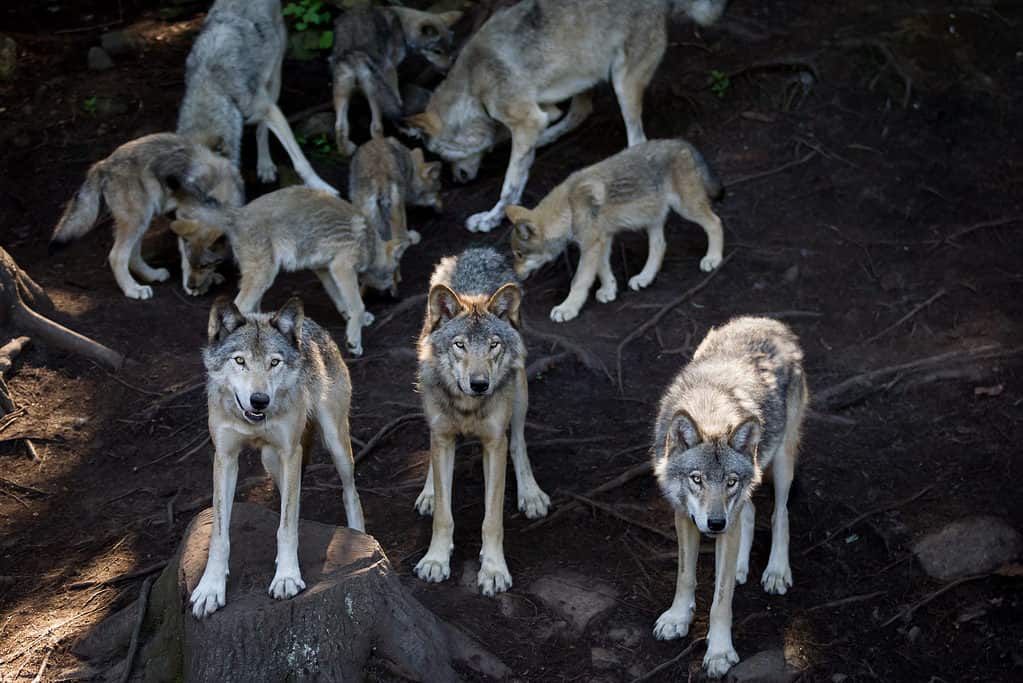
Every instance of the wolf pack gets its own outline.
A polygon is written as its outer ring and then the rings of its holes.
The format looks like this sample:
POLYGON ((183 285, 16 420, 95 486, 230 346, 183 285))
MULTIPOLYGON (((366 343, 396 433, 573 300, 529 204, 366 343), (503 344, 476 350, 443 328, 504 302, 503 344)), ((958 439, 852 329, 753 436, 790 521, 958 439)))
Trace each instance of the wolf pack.
MULTIPOLYGON (((699 269, 710 272, 723 262, 723 224, 712 208, 723 188, 697 148, 682 139, 646 140, 642 120, 643 94, 663 58, 672 20, 710 25, 722 15, 727 0, 525 0, 497 10, 455 53, 452 27, 461 15, 373 5, 346 10, 337 18, 331 62, 336 148, 351 159, 347 201, 314 171, 278 105, 287 36, 280 0, 215 0, 189 55, 177 130, 129 141, 92 166, 53 232, 53 244, 79 238, 93 227, 104 203, 115 220, 110 268, 125 297, 147 300, 171 272, 146 264, 139 245, 153 218, 167 215, 178 241, 183 289, 197 297, 226 282, 218 267, 233 260, 240 274, 237 296, 212 304, 203 359, 208 377, 208 423, 213 446, 213 519, 207 565, 189 600, 195 618, 207 618, 226 605, 230 519, 241 451, 255 449, 280 492, 280 523, 270 597, 288 600, 305 588, 298 559, 299 492, 303 465, 317 432, 340 474, 348 528, 367 529, 356 485, 349 424, 352 385, 340 348, 325 329, 305 316, 302 301, 293 297, 273 313, 260 313, 260 302, 280 271, 312 270, 345 322, 345 348, 351 356, 363 353, 362 329, 375 321, 361 299, 365 287, 398 295, 402 258, 431 237, 408 226, 406 206, 426 206, 442 213, 442 163, 459 183, 472 181, 487 151, 510 140, 510 158, 496 205, 465 220, 469 232, 489 232, 507 219, 511 226, 508 250, 472 245, 437 262, 429 282, 415 381, 429 430, 430 466, 414 508, 432 519, 432 539, 414 574, 427 583, 447 580, 454 545, 453 482, 457 438, 474 437, 481 442, 485 505, 477 587, 487 597, 510 589, 514 581, 503 551, 503 514, 508 454, 514 467, 518 509, 530 519, 546 516, 552 502, 533 476, 525 436, 528 395, 522 304, 528 276, 576 243, 580 256, 568 295, 549 314, 560 324, 576 319, 598 277, 597 302, 614 302, 619 290, 610 262, 612 240, 620 230, 646 230, 650 242, 646 264, 628 282, 629 290, 648 288, 660 271, 666 248, 664 225, 670 211, 704 228, 708 247, 699 269), (581 126, 593 109, 591 89, 609 80, 625 123, 628 147, 607 159, 571 174, 532 209, 519 205, 537 149, 581 126), (267 140, 272 130, 304 184, 281 188, 246 203, 240 167, 243 128, 256 126, 257 177, 268 184, 278 177, 267 140), (397 67, 412 53, 447 73, 418 114, 404 114, 397 67), (357 147, 351 140, 348 105, 357 90, 368 100, 371 119, 368 141, 357 147), (424 149, 384 135, 389 125, 424 149)), ((657 483, 673 510, 679 548, 675 596, 652 628, 657 640, 683 638, 693 621, 700 536, 715 539, 715 579, 704 668, 709 677, 720 678, 739 660, 731 638, 733 591, 749 576, 755 512, 751 496, 766 472, 773 480, 772 544, 761 582, 765 592, 782 595, 792 586, 787 505, 808 397, 799 341, 790 328, 772 318, 740 317, 711 330, 665 390, 654 420, 650 454, 657 483)))

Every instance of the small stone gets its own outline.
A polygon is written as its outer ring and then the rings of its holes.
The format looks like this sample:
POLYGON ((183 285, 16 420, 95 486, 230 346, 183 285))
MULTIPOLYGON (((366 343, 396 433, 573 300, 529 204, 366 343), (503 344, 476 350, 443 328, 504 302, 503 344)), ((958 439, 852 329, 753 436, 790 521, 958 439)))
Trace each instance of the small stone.
POLYGON ((334 126, 334 114, 330 112, 321 112, 309 116, 303 120, 298 127, 298 133, 307 138, 312 138, 322 134, 333 136, 334 126))
POLYGON ((0 36, 0 81, 7 81, 13 79, 17 66, 17 45, 15 41, 7 36, 0 36))
POLYGON ((608 639, 627 648, 631 648, 639 643, 643 635, 642 630, 634 625, 627 625, 610 629, 607 634, 608 639))
POLYGON ((619 591, 605 583, 571 571, 562 571, 555 574, 539 578, 529 587, 529 592, 535 595, 550 609, 570 622, 577 632, 582 632, 593 619, 614 605, 619 591))
POLYGON ((907 633, 906 636, 907 639, 911 644, 916 642, 921 634, 922 630, 919 626, 914 625, 907 633))
POLYGON ((108 53, 102 47, 94 46, 88 51, 87 60, 89 69, 95 71, 103 71, 112 68, 114 64, 108 53))
POLYGON ((914 545, 913 550, 925 572, 933 578, 943 581, 948 581, 965 576, 989 572, 1004 564, 1017 558, 1023 550, 1023 536, 1003 519, 991 516, 975 516, 953 522, 939 530, 925 536, 914 545))
POLYGON ((835 673, 831 678, 832 683, 844 683, 848 679, 848 675, 841 673, 835 673))
POLYGON ((118 56, 132 53, 138 50, 140 44, 139 37, 134 33, 127 31, 111 31, 101 35, 101 43, 103 50, 112 56, 118 56))
POLYGON ((798 279, 799 275, 799 269, 798 265, 793 265, 786 270, 783 276, 783 280, 787 283, 793 283, 798 279))
POLYGON ((748 658, 743 659, 728 672, 727 679, 730 683, 788 683, 794 679, 799 672, 787 664, 782 650, 776 649, 760 652, 748 658))
POLYGON ((604 670, 618 668, 621 663, 620 658, 612 651, 605 648, 597 647, 591 648, 591 662, 595 668, 604 670))
POLYGON ((90 420, 90 418, 85 416, 80 416, 78 417, 72 418, 71 423, 73 429, 78 430, 82 429, 90 420))

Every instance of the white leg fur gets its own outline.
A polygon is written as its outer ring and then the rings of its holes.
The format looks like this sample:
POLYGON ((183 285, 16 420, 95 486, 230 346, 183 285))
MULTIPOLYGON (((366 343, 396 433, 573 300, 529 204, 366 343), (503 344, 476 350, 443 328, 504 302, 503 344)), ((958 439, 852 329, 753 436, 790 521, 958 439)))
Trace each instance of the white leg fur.
POLYGON ((565 322, 576 318, 585 301, 597 275, 604 246, 600 243, 593 245, 587 245, 582 248, 579 266, 573 278, 569 295, 562 303, 552 309, 550 315, 551 320, 555 322, 565 322))
POLYGON ((642 271, 628 280, 630 289, 637 291, 650 285, 656 277, 662 265, 666 247, 664 232, 664 217, 660 222, 648 228, 648 256, 642 271))
POLYGON ((510 426, 510 451, 516 477, 518 509, 530 519, 534 519, 546 516, 550 505, 550 498, 539 486, 534 477, 528 457, 524 432, 526 415, 528 407, 528 386, 524 368, 517 371, 516 390, 510 426))
POLYGON ((751 499, 744 504, 741 513, 741 536, 736 571, 736 582, 740 584, 745 584, 748 578, 749 566, 749 558, 754 535, 755 523, 755 507, 751 499))
POLYGON ((731 633, 732 617, 732 601, 734 593, 736 564, 741 534, 740 525, 732 525, 727 531, 716 539, 715 559, 716 563, 714 600, 711 608, 707 641, 708 645, 703 664, 708 676, 712 678, 721 678, 739 659, 732 643, 731 633))
POLYGON ((610 238, 604 244, 601 253, 599 269, 598 274, 601 282, 601 286, 597 291, 595 296, 598 301, 602 303, 608 303, 614 301, 617 295, 617 283, 610 262, 611 251, 613 242, 610 238))
POLYGON ((133 230, 121 230, 122 218, 115 217, 119 226, 115 232, 115 242, 109 254, 109 262, 116 281, 124 294, 129 298, 143 300, 149 299, 153 297, 152 287, 141 285, 131 276, 130 268, 136 244, 140 242, 149 225, 152 218, 152 213, 148 212, 133 230))
POLYGON ((529 175, 529 171, 535 155, 536 144, 545 125, 546 114, 536 105, 532 118, 519 125, 510 126, 512 133, 512 146, 509 162, 498 202, 491 210, 472 215, 467 219, 466 226, 471 232, 488 232, 500 224, 504 217, 504 209, 511 204, 517 204, 520 200, 529 175))
POLYGON ((354 456, 351 445, 347 412, 338 410, 336 405, 321 407, 318 419, 324 442, 330 453, 343 485, 343 498, 346 515, 347 527, 365 532, 365 524, 361 502, 355 483, 354 474, 354 456))
POLYGON ((433 471, 432 458, 425 478, 424 487, 415 501, 414 507, 421 516, 431 516, 433 513, 435 502, 433 471))
POLYGON ((279 526, 277 534, 277 546, 276 571, 268 590, 269 594, 276 599, 292 598, 306 587, 301 575, 298 557, 298 531, 302 457, 303 450, 301 444, 296 444, 289 454, 279 454, 281 467, 279 487, 281 501, 279 526))
POLYGON ((416 566, 414 571, 420 579, 429 582, 440 582, 450 577, 450 556, 453 549, 453 519, 451 507, 451 498, 455 450, 454 436, 431 433, 431 460, 435 499, 432 534, 430 545, 426 554, 416 566))
POLYGON ((688 634, 695 607, 696 572, 700 538, 699 531, 687 515, 683 512, 676 511, 674 515, 678 546, 677 575, 676 590, 671 607, 659 616, 654 627, 654 637, 660 640, 669 640, 683 637, 688 634))
POLYGON ((508 444, 508 440, 502 429, 501 433, 489 435, 482 438, 483 450, 483 464, 485 488, 485 511, 482 529, 482 545, 480 555, 480 568, 477 578, 477 584, 482 594, 491 598, 497 593, 507 591, 512 585, 512 578, 508 569, 503 550, 503 508, 508 444))

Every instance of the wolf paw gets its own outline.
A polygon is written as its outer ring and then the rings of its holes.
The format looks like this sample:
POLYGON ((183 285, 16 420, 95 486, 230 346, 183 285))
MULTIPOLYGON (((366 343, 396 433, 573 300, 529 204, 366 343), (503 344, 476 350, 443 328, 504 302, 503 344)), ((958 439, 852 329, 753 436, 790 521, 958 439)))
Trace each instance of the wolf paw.
POLYGON ((609 303, 615 301, 617 294, 617 287, 615 286, 610 287, 602 286, 596 291, 596 299, 601 303, 609 303))
POLYGON ((226 576, 219 579, 213 579, 204 574, 198 585, 191 593, 190 600, 194 617, 199 618, 207 617, 226 604, 226 576))
POLYGON ((371 313, 367 311, 362 314, 362 322, 363 326, 368 326, 372 325, 375 320, 375 316, 371 313))
POLYGON ((264 160, 259 160, 257 164, 257 176, 262 183, 274 183, 277 179, 277 167, 271 160, 266 159, 264 160))
POLYGON ((636 291, 647 287, 653 282, 654 278, 653 276, 646 276, 641 273, 629 279, 629 286, 631 290, 636 291))
POLYGON ((146 300, 151 299, 153 295, 153 291, 150 286, 142 285, 135 285, 135 286, 124 291, 124 294, 129 298, 139 300, 146 300))
POLYGON ((408 235, 409 241, 411 245, 418 245, 421 241, 421 235, 418 231, 414 230, 409 230, 408 235))
POLYGON ((484 559, 477 576, 477 584, 481 592, 484 596, 491 597, 498 593, 507 591, 513 584, 511 576, 503 559, 499 562, 484 559))
POLYGON ((719 266, 722 260, 721 255, 717 254, 713 255, 707 255, 701 259, 700 266, 701 271, 706 272, 710 272, 719 266))
POLYGON ((535 519, 546 516, 548 512, 550 504, 550 497, 535 484, 533 487, 519 493, 518 498, 518 509, 525 514, 528 519, 535 519))
POLYGON ((149 279, 152 282, 164 282, 170 279, 170 272, 165 268, 159 268, 151 271, 149 279))
POLYGON ((709 678, 717 679, 722 677, 728 672, 731 667, 739 662, 739 658, 737 653, 732 646, 726 649, 718 650, 708 649, 703 661, 703 665, 709 678))
POLYGON ((358 147, 349 140, 338 136, 336 140, 338 151, 342 156, 353 156, 358 147))
POLYGON ((740 585, 744 585, 747 581, 748 575, 749 570, 748 563, 744 563, 740 562, 737 566, 735 575, 735 579, 736 583, 740 585))
POLYGON ((659 640, 670 640, 684 637, 688 634, 689 628, 692 621, 693 608, 681 609, 671 608, 660 615, 655 624, 653 632, 654 637, 659 640))
POLYGON ((428 582, 442 582, 450 577, 450 563, 449 559, 443 559, 431 558, 428 553, 417 565, 414 570, 417 576, 422 580, 428 582))
POLYGON ((466 222, 467 229, 472 232, 488 232, 499 225, 502 219, 503 213, 495 214, 492 210, 471 215, 466 222))
POLYGON ((297 569, 293 571, 285 571, 278 569, 269 587, 268 592, 272 597, 279 600, 293 597, 306 588, 306 586, 297 569))
POLYGON ((425 490, 420 493, 415 502, 415 508, 421 516, 432 516, 434 509, 434 501, 435 499, 433 491, 428 492, 425 490))
POLYGON ((550 319, 555 322, 567 322, 577 317, 579 312, 578 309, 569 305, 562 304, 553 308, 550 313, 550 319))
POLYGON ((349 353, 353 356, 360 356, 363 354, 363 350, 361 342, 356 342, 348 341, 347 346, 349 353))
POLYGON ((787 566, 780 568, 769 565, 763 574, 761 582, 765 592, 771 594, 784 595, 793 584, 791 569, 787 566))

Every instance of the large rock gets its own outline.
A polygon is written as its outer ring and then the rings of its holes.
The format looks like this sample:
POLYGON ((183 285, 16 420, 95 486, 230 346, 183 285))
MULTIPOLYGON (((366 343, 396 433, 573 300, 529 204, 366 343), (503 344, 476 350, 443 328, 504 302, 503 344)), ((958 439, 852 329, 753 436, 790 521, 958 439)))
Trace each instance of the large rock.
POLYGON ((105 33, 101 36, 101 45, 103 49, 108 55, 115 56, 130 54, 139 50, 142 44, 142 40, 140 36, 132 31, 128 30, 116 30, 105 33))
POLYGON ((102 47, 95 46, 89 49, 87 57, 88 69, 95 71, 101 71, 111 69, 114 65, 112 59, 102 47))
POLYGON ((612 586, 577 573, 568 571, 562 571, 555 574, 543 577, 535 581, 528 590, 542 600, 546 606, 570 622, 577 632, 582 632, 591 620, 614 605, 618 592, 612 586))
POLYGON ((925 536, 914 545, 913 550, 926 573, 933 578, 943 581, 947 581, 969 575, 989 572, 1017 558, 1023 549, 1023 537, 1002 518, 990 516, 975 516, 952 522, 941 529, 925 536))
POLYGON ((789 683, 800 673, 786 662, 783 651, 778 649, 759 652, 742 660, 728 671, 727 678, 728 683, 789 683))
MULTIPOLYGON (((386 668, 417 681, 459 681, 451 661, 458 660, 492 678, 507 676, 507 668, 455 628, 442 622, 406 592, 375 539, 359 532, 303 520, 300 524, 300 565, 307 588, 292 599, 277 601, 266 595, 274 570, 278 514, 256 504, 236 503, 231 522, 231 554, 226 606, 202 621, 193 617, 187 600, 205 568, 213 510, 202 511, 189 526, 175 556, 153 586, 143 632, 147 639, 136 660, 136 676, 144 681, 268 681, 303 680, 362 681, 367 665, 386 668)), ((112 617, 73 649, 77 655, 93 660, 123 656, 124 633, 134 606, 112 617)))

